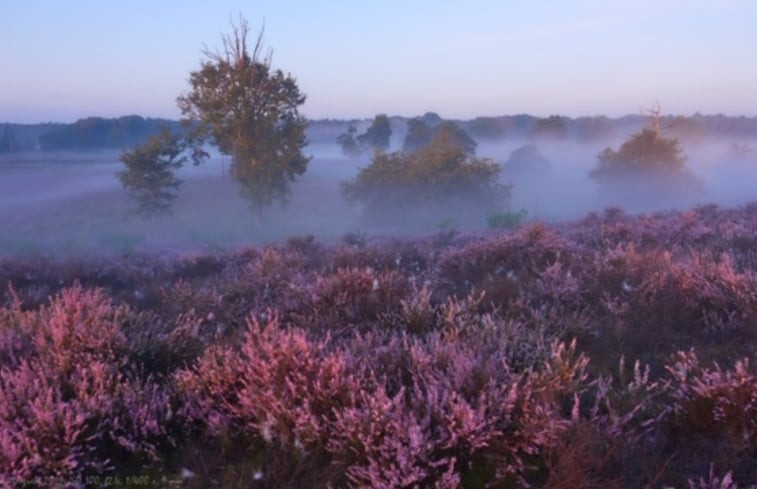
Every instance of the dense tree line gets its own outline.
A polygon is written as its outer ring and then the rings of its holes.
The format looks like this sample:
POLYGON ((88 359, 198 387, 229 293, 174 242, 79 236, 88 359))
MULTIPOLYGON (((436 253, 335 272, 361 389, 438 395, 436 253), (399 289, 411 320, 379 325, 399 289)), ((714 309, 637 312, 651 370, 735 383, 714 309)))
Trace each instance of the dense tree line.
POLYGON ((145 142, 149 137, 159 134, 164 126, 179 131, 179 124, 174 121, 159 119, 144 118, 136 115, 132 115, 111 119, 96 117, 89 117, 44 134, 39 137, 39 148, 46 151, 57 150, 83 150, 106 149, 120 149, 145 142))
POLYGON ((39 148, 39 139, 41 135, 64 128, 65 124, 53 123, 30 124, 0 123, 0 154, 34 150, 39 148))
MULTIPOLYGON (((56 123, 28 124, 0 123, 0 153, 6 153, 39 149, 49 150, 120 149, 145 142, 150 136, 159 134, 161 125, 165 124, 174 129, 179 127, 179 121, 145 118, 134 115, 112 119, 95 117, 83 119, 70 124, 56 123)), ((696 142, 707 136, 728 136, 744 138, 757 138, 757 117, 739 117, 720 115, 696 115, 690 116, 663 116, 660 120, 662 126, 667 132, 683 141, 696 142)), ((617 118, 609 118, 604 116, 560 117, 566 139, 587 142, 598 141, 609 137, 636 132, 643 128, 645 119, 643 115, 630 115, 617 118)), ((492 140, 503 139, 522 140, 532 135, 541 119, 534 116, 522 114, 492 117, 480 117, 467 121, 456 121, 469 135, 478 140, 492 140)), ((310 120, 305 134, 310 142, 332 142, 346 131, 348 123, 356 127, 362 124, 360 120, 342 121, 330 119, 310 120)), ((431 127, 440 123, 441 119, 437 114, 429 113, 421 117, 406 119, 408 126, 422 122, 431 127)), ((360 134, 354 134, 355 141, 360 134)))

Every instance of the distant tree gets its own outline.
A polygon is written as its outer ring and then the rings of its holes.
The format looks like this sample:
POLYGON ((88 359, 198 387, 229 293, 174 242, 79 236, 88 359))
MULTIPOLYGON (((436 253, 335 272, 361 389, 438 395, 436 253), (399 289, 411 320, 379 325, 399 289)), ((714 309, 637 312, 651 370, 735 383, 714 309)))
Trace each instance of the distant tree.
POLYGON ((388 149, 390 144, 390 139, 392 132, 390 122, 386 114, 379 114, 374 119, 371 125, 364 134, 357 137, 357 141, 362 148, 375 151, 378 150, 384 151, 388 149))
POLYGON ((598 167, 591 172, 592 177, 599 180, 634 175, 676 174, 684 171, 686 159, 680 147, 679 141, 674 138, 670 139, 662 137, 660 133, 651 128, 645 128, 640 132, 633 135, 616 150, 608 147, 598 155, 598 167))
POLYGON ((380 220, 382 216, 397 213, 405 218, 437 209, 445 209, 446 215, 457 213, 466 220, 471 217, 470 213, 478 211, 484 216, 500 210, 507 204, 510 194, 510 187, 500 184, 498 180, 500 169, 498 164, 488 159, 473 158, 460 147, 435 143, 414 153, 376 153, 370 165, 360 171, 355 180, 342 183, 342 191, 346 200, 353 204, 363 204, 366 217, 380 220))
POLYGON ((0 136, 0 153, 11 153, 16 151, 21 147, 16 139, 14 131, 10 124, 4 124, 3 129, 2 136, 0 136))
POLYGON ((606 139, 611 136, 612 128, 610 120, 604 116, 596 116, 592 117, 580 117, 575 120, 576 126, 576 135, 578 140, 586 142, 606 139))
POLYGON ((567 126, 563 117, 556 115, 552 115, 547 118, 539 119, 531 133, 531 138, 537 139, 541 139, 564 140, 567 136, 567 126))
POLYGON ((499 118, 491 117, 477 117, 468 123, 468 127, 471 134, 479 138, 495 140, 505 138, 505 130, 499 118))
POLYGON ((216 145, 223 154, 232 155, 232 173, 240 184, 240 194, 247 199, 258 215, 275 201, 286 203, 292 181, 305 172, 309 161, 302 151, 307 142, 305 132, 307 121, 298 109, 305 101, 305 97, 300 91, 294 78, 271 68, 271 54, 263 55, 263 29, 259 33, 251 53, 247 44, 249 29, 247 21, 242 18, 237 25, 232 24, 232 34, 222 36, 223 49, 216 51, 204 50, 205 59, 198 70, 190 73, 190 91, 176 99, 195 150, 193 155, 197 162, 208 156, 201 148, 206 141, 216 145))
POLYGON ((46 151, 75 150, 82 151, 100 149, 120 149, 145 142, 150 137, 160 134, 162 128, 167 126, 173 129, 179 129, 178 124, 172 121, 156 119, 147 119, 133 115, 110 119, 92 117, 81 119, 73 123, 56 128, 39 136, 39 142, 42 149, 46 151))
POLYGON ((668 121, 665 125, 666 133, 670 134, 680 140, 687 142, 687 144, 701 144, 706 134, 706 131, 703 125, 696 119, 689 117, 677 116, 668 121))
POLYGON ((157 217, 170 214, 173 202, 176 198, 182 182, 176 177, 175 172, 186 162, 186 157, 182 156, 185 146, 180 137, 171 133, 166 129, 160 135, 151 137, 147 142, 122 153, 120 160, 125 165, 125 169, 116 175, 136 205, 132 212, 144 217, 157 217))
POLYGON ((701 194, 704 185, 686 168, 686 159, 677 139, 662 137, 654 121, 650 126, 633 135, 616 150, 608 147, 598 155, 598 166, 590 172, 590 176, 601 184, 603 198, 614 205, 620 205, 638 210, 648 210, 654 207, 685 204, 692 205, 701 194))
POLYGON ((420 119, 430 127, 434 127, 440 124, 444 120, 437 113, 433 112, 426 112, 420 119))
POLYGON ((445 121, 438 126, 435 131, 432 140, 432 146, 439 147, 459 148, 465 153, 471 155, 475 154, 477 143, 456 123, 449 121, 445 121))
POLYGON ((355 137, 357 130, 354 125, 350 124, 346 133, 340 134, 337 138, 337 142, 341 147, 343 154, 349 157, 355 157, 361 155, 361 149, 355 137))
POLYGON ((406 153, 411 153, 419 150, 427 146, 431 143, 433 136, 433 129, 421 118, 413 118, 408 121, 407 133, 406 133, 403 144, 403 151, 406 153))
POLYGON ((549 172, 551 166, 549 160, 540 153, 537 146, 532 144, 527 144, 512 151, 507 161, 502 165, 503 170, 506 174, 523 176, 526 175, 543 175, 549 172))

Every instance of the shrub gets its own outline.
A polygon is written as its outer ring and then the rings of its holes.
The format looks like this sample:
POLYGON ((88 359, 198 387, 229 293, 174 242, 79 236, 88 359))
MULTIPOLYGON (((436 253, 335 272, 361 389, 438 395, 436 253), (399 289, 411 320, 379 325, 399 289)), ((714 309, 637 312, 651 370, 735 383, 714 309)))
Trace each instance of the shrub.
POLYGON ((160 459, 160 446, 172 444, 170 428, 171 412, 169 393, 149 375, 144 376, 137 365, 128 365, 129 346, 124 331, 125 324, 134 318, 128 308, 114 306, 101 290, 88 291, 76 285, 56 296, 48 307, 25 313, 14 312, 5 327, 15 327, 18 334, 26 338, 15 346, 24 349, 24 359, 13 359, 0 367, 0 476, 17 481, 56 477, 70 479, 84 474, 114 469, 113 460, 156 461, 160 459))
POLYGON ((679 205, 683 203, 692 204, 702 191, 703 187, 702 183, 688 171, 685 165, 686 158, 682 153, 677 139, 664 138, 657 130, 647 128, 633 135, 616 151, 608 147, 598 155, 598 165, 589 175, 603 186, 604 198, 609 199, 614 204, 619 204, 625 207, 645 209, 652 200, 658 205, 679 205))
POLYGON ((683 154, 677 139, 669 139, 662 137, 660 133, 652 129, 647 128, 633 135, 616 151, 611 148, 607 148, 598 155, 599 166, 590 173, 592 177, 600 180, 608 178, 642 174, 674 174, 684 171, 686 158, 683 154))
POLYGON ((470 219, 469 211, 478 212, 503 208, 510 194, 510 188, 498 183, 499 165, 490 160, 468 157, 462 149, 440 145, 433 145, 414 154, 393 153, 389 154, 379 153, 374 156, 372 164, 361 170, 356 179, 342 183, 342 192, 348 202, 363 205, 365 214, 370 218, 382 220, 407 220, 409 216, 421 216, 438 211, 443 215, 464 216, 470 219))
POLYGON ((751 371, 748 359, 738 360, 732 370, 723 370, 717 365, 712 368, 702 367, 694 351, 677 353, 677 362, 667 368, 674 379, 673 392, 673 406, 674 422, 680 429, 689 430, 710 437, 723 437, 729 440, 729 448, 737 453, 754 449, 757 445, 757 376, 751 371))
POLYGON ((194 473, 187 486, 342 487, 416 485, 420 487, 730 487, 757 479, 756 377, 753 368, 757 254, 757 205, 733 210, 704 205, 691 211, 634 216, 612 209, 574 223, 525 225, 511 233, 458 233, 444 245, 438 238, 363 240, 360 246, 319 244, 310 237, 293 238, 283 245, 252 248, 212 256, 154 257, 85 261, 0 260, 0 274, 11 282, 0 297, 0 484, 50 486, 53 475, 70 479, 103 472, 126 475, 138 465, 144 473, 172 476, 185 469, 194 473))

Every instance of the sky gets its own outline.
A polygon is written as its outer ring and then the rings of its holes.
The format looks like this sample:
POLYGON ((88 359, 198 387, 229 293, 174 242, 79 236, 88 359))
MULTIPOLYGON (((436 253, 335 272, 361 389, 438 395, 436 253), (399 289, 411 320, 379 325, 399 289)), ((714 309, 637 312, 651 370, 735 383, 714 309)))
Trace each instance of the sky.
POLYGON ((0 44, 3 54, 0 75, 0 122, 70 122, 86 116, 114 117, 129 114, 157 117, 179 118, 176 97, 188 89, 188 74, 200 66, 203 47, 216 48, 232 20, 243 14, 255 32, 265 23, 265 43, 273 52, 273 66, 293 75, 308 98, 301 111, 310 118, 369 118, 378 113, 411 116, 434 110, 443 117, 456 119, 524 113, 540 116, 625 115, 653 105, 658 99, 665 114, 718 114, 757 116, 757 2, 750 0, 532 0, 466 1, 384 0, 379 2, 280 0, 235 1, 231 0, 0 0, 0 44))

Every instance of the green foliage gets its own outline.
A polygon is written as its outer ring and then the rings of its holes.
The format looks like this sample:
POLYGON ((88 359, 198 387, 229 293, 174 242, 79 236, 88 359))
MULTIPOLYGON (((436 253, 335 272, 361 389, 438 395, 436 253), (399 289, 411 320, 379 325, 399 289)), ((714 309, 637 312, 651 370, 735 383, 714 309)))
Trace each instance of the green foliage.
POLYGON ((152 137, 144 144, 122 153, 120 160, 127 167, 116 175, 132 199, 136 201, 135 213, 145 217, 154 217, 171 213, 171 207, 177 195, 182 182, 175 176, 175 171, 182 166, 186 159, 182 154, 185 148, 184 144, 180 137, 171 133, 166 129, 158 136, 152 137))
POLYGON ((605 116, 596 116, 592 117, 580 117, 575 119, 576 131, 576 136, 579 141, 589 142, 602 140, 610 137, 613 129, 611 121, 605 116))
POLYGON ((421 120, 428 125, 432 127, 439 125, 443 120, 439 114, 432 112, 426 112, 422 117, 421 115, 421 120))
POLYGON ((174 130, 178 130, 179 126, 176 122, 159 119, 148 119, 135 115, 131 115, 112 119, 97 117, 90 117, 78 120, 71 124, 60 127, 39 136, 39 143, 41 148, 46 151, 72 150, 119 149, 143 143, 152 136, 159 134, 164 127, 168 127, 174 130))
POLYGON ((368 215, 378 216, 387 211, 401 211, 405 215, 439 206, 448 206, 461 209, 468 205, 497 209, 509 198, 511 188, 498 183, 500 168, 498 164, 488 159, 473 158, 458 147, 437 142, 428 147, 409 155, 401 152, 389 153, 377 153, 368 167, 362 169, 355 179, 342 184, 342 192, 348 202, 363 204, 368 215))
POLYGON ((271 69, 271 55, 262 56, 262 30, 251 53, 247 47, 248 23, 242 18, 238 26, 234 25, 232 34, 223 37, 223 49, 219 51, 205 51, 206 59, 199 70, 190 74, 190 91, 176 99, 184 117, 182 122, 190 129, 189 136, 197 148, 195 154, 198 158, 207 157, 200 146, 208 141, 218 146, 221 152, 232 156, 232 172, 241 185, 240 194, 248 200, 257 213, 277 200, 285 204, 288 195, 290 182, 305 172, 309 159, 303 155, 302 150, 306 144, 305 130, 308 122, 297 110, 306 100, 291 75, 271 69))
POLYGON ((685 164, 686 159, 681 150, 677 139, 664 137, 655 129, 647 128, 631 136, 618 150, 607 148, 598 155, 598 165, 589 175, 601 185, 599 192, 606 205, 616 205, 632 209, 637 212, 650 210, 653 205, 658 207, 691 206, 702 196, 703 183, 690 172, 685 164))
POLYGON ((427 146, 431 143, 433 136, 433 131, 430 125, 425 122, 422 118, 413 118, 408 121, 407 133, 406 134, 403 145, 403 151, 406 153, 411 153, 419 150, 427 146))
POLYGON ((646 128, 630 137, 617 151, 608 147, 598 155, 599 166, 590 173, 592 177, 599 180, 610 179, 633 175, 637 176, 661 174, 674 174, 684 172, 686 159, 681 150, 677 139, 668 139, 663 137, 655 130, 646 128))
POLYGON ((349 157, 355 157, 360 155, 361 149, 355 137, 355 134, 357 130, 353 125, 349 125, 347 132, 339 135, 337 138, 337 143, 341 146, 343 154, 349 157))
POLYGON ((521 209, 516 212, 512 211, 500 212, 490 215, 487 220, 488 227, 492 229, 513 229, 518 227, 525 219, 528 213, 526 209, 521 209))
POLYGON ((537 146, 532 144, 528 144, 520 147, 512 151, 509 158, 503 165, 503 170, 508 174, 520 175, 531 174, 542 174, 547 173, 550 169, 550 161, 540 153, 537 146))
POLYGON ((20 146, 15 137, 13 129, 9 124, 5 124, 3 128, 2 136, 0 136, 0 153, 10 153, 18 150, 20 146))
POLYGON ((695 118, 682 116, 675 117, 666 124, 666 132, 673 135, 677 139, 696 144, 702 142, 706 134, 705 128, 699 120, 695 118))
POLYGON ((477 144, 460 126, 453 122, 449 121, 445 121, 438 126, 434 134, 431 145, 438 147, 459 148, 466 154, 471 155, 475 154, 477 144))
POLYGON ((435 124, 428 123, 425 119, 432 119, 427 115, 422 118, 415 118, 408 121, 408 129, 403 146, 403 152, 408 153, 418 151, 431 145, 438 147, 458 148, 467 154, 474 155, 477 144, 464 129, 457 124, 451 121, 446 121, 435 124))
POLYGON ((367 129, 365 133, 357 137, 357 141, 361 147, 376 151, 377 150, 387 150, 389 147, 391 134, 392 132, 390 123, 386 114, 379 114, 374 119, 371 126, 367 129))
POLYGON ((468 126, 470 132, 477 137, 494 140, 505 138, 505 130, 499 118, 491 117, 477 117, 470 122, 468 126))
POLYGON ((563 117, 556 115, 552 115, 547 118, 539 119, 531 133, 531 137, 537 139, 543 139, 564 140, 567 136, 567 128, 566 123, 563 117))

